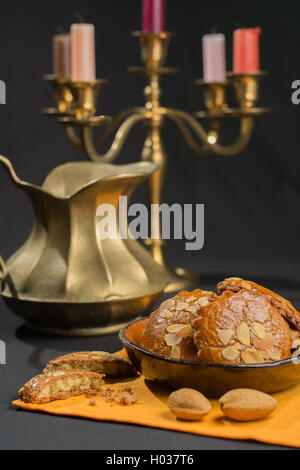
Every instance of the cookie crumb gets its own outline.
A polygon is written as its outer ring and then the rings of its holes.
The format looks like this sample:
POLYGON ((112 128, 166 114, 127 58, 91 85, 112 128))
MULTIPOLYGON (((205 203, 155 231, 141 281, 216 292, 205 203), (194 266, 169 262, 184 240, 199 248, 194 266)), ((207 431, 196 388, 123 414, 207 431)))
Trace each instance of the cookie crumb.
POLYGON ((119 404, 123 406, 126 406, 134 404, 137 402, 137 398, 131 395, 133 394, 126 392, 122 392, 118 401, 119 404))
POLYGON ((97 402, 97 400, 95 399, 91 399, 89 402, 89 406, 93 406, 92 407, 96 406, 97 402))
POLYGON ((86 398, 91 398, 96 397, 98 393, 94 392, 91 392, 86 394, 86 398))
POLYGON ((103 390, 102 394, 102 398, 107 402, 111 402, 115 401, 116 396, 112 389, 108 388, 104 390, 103 390))

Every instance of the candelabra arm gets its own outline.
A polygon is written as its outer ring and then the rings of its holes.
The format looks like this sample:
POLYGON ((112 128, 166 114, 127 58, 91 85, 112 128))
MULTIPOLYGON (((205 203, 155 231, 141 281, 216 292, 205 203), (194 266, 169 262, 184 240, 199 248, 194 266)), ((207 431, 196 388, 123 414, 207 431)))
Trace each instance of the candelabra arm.
POLYGON ((197 120, 190 114, 184 111, 174 109, 162 108, 158 111, 163 115, 164 115, 174 120, 174 117, 181 119, 187 123, 195 133, 204 145, 204 148, 197 145, 195 141, 188 140, 188 144, 195 152, 196 148, 198 154, 203 154, 203 150, 207 150, 213 153, 223 156, 231 156, 239 153, 248 145, 253 131, 254 121, 252 117, 240 117, 240 134, 236 142, 230 145, 222 145, 217 142, 210 142, 209 135, 197 120))
POLYGON ((194 152, 199 155, 206 155, 210 153, 210 150, 208 144, 201 147, 199 145, 194 138, 194 137, 190 130, 183 120, 177 116, 176 116, 172 114, 168 114, 167 117, 173 121, 177 126, 181 132, 188 147, 194 152))
POLYGON ((95 146, 98 148, 103 145, 108 138, 112 133, 119 125, 119 124, 130 116, 137 113, 141 113, 144 112, 144 108, 140 107, 141 108, 134 107, 136 108, 130 108, 122 111, 117 114, 112 120, 105 128, 95 141, 95 146))
POLYGON ((83 148, 89 158, 94 161, 111 162, 117 157, 121 150, 129 133, 136 124, 146 118, 146 113, 143 109, 143 111, 137 112, 127 118, 120 127, 109 150, 105 154, 101 155, 97 150, 93 137, 93 128, 89 126, 82 126, 81 133, 82 131, 82 140, 83 148))
POLYGON ((65 124, 64 127, 64 131, 67 138, 70 144, 75 148, 83 150, 83 145, 81 140, 79 136, 77 135, 73 126, 71 125, 65 124))

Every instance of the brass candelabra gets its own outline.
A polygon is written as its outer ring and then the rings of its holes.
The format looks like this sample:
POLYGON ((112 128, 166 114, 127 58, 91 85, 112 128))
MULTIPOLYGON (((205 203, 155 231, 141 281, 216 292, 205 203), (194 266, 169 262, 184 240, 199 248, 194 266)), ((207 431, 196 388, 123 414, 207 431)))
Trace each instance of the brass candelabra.
MULTIPOLYGON (((157 34, 136 32, 132 34, 139 39, 143 66, 128 69, 132 74, 145 78, 147 82, 145 90, 145 106, 132 108, 122 111, 113 118, 96 114, 99 93, 106 81, 98 80, 88 83, 75 83, 68 80, 49 76, 45 78, 53 83, 57 107, 44 109, 46 115, 53 116, 63 125, 65 133, 71 145, 84 151, 88 158, 97 162, 111 162, 118 156, 129 133, 138 122, 142 121, 146 123, 147 132, 141 156, 142 161, 156 162, 158 169, 149 181, 149 198, 151 204, 161 204, 167 165, 167 155, 162 140, 161 133, 165 118, 169 118, 177 125, 190 149, 200 155, 214 153, 223 156, 230 156, 238 153, 247 146, 253 132, 254 118, 268 113, 270 109, 257 106, 261 80, 265 72, 242 74, 229 73, 225 83, 206 83, 202 80, 196 80, 196 84, 203 87, 205 110, 193 114, 180 110, 161 106, 161 77, 176 74, 178 69, 165 66, 170 40, 173 34, 168 32, 157 34), (229 118, 240 119, 240 132, 236 141, 230 145, 222 145, 219 140, 223 120, 229 118), (227 88, 231 85, 235 90, 236 108, 229 107, 227 100, 227 88), (115 130, 115 135, 111 146, 106 153, 100 154, 98 150, 115 130), (99 136, 94 136, 94 127, 102 127, 99 136), (208 130, 199 122, 206 121, 208 130)), ((150 249, 155 260, 166 268, 170 279, 169 292, 191 287, 197 282, 196 276, 181 268, 174 269, 168 265, 164 253, 160 217, 153 221, 151 233, 157 235, 146 242, 150 249)))

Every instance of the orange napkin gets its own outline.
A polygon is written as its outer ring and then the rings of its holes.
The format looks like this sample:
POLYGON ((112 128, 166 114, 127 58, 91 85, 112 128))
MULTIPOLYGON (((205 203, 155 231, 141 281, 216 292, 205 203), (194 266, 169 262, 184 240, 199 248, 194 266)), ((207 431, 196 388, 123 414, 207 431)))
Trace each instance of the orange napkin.
POLYGON ((278 409, 266 419, 260 421, 247 423, 239 423, 231 421, 224 417, 219 407, 217 400, 212 400, 212 411, 206 418, 198 422, 187 422, 177 420, 170 412, 166 406, 168 391, 155 384, 146 381, 141 377, 116 383, 109 382, 102 387, 120 390, 126 386, 130 387, 139 401, 135 405, 123 406, 116 403, 108 403, 103 400, 97 400, 96 406, 89 406, 90 399, 84 396, 80 396, 40 405, 26 404, 19 400, 15 401, 13 405, 25 410, 43 412, 58 415, 63 415, 79 417, 102 421, 112 421, 139 425, 214 437, 243 440, 254 440, 266 443, 285 446, 300 447, 300 385, 274 396, 278 401, 278 409))

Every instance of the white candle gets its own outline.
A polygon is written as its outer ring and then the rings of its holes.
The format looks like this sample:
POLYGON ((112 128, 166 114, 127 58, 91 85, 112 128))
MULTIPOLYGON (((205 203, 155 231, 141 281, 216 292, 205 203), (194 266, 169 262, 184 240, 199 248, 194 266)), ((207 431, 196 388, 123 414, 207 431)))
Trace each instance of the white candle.
POLYGON ((222 34, 210 34, 203 36, 203 59, 204 77, 204 81, 208 83, 222 83, 226 81, 226 63, 225 40, 225 36, 222 34))
POLYGON ((83 24, 73 24, 71 28, 71 61, 72 65, 71 78, 72 82, 88 82, 96 80, 95 48, 95 27, 91 24, 83 24))
POLYGON ((56 78, 70 78, 71 70, 71 45, 70 34, 58 34, 53 37, 53 73, 56 78))

